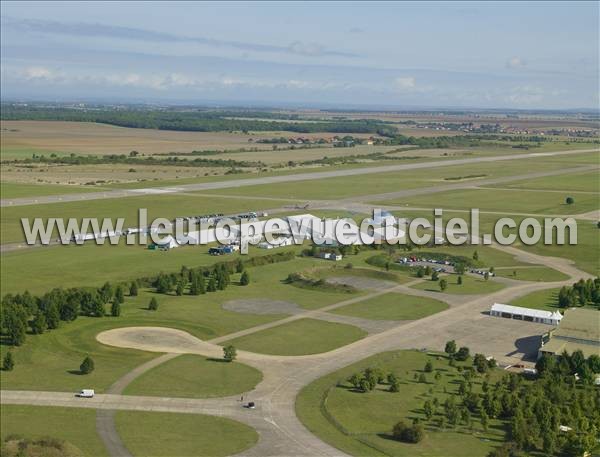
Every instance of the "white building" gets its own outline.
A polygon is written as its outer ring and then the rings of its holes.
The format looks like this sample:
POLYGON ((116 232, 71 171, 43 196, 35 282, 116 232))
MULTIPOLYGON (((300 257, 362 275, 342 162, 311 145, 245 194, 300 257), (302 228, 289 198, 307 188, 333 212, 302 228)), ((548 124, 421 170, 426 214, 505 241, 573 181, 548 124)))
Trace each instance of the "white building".
POLYGON ((541 323, 551 325, 558 325, 563 317, 561 313, 557 311, 554 312, 527 308, 503 304, 494 303, 490 311, 490 315, 493 316, 541 323))

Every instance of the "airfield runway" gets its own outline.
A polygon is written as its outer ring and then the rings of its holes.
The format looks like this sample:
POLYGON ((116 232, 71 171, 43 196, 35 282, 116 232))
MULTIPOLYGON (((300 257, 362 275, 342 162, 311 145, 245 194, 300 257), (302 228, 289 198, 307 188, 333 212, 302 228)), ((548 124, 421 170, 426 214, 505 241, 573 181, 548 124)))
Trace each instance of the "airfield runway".
POLYGON ((585 149, 581 150, 560 151, 543 153, 530 153, 459 159, 453 159, 404 164, 357 168, 342 170, 300 173, 290 175, 228 180, 206 183, 188 184, 175 186, 138 189, 128 189, 110 190, 99 192, 66 194, 52 196, 5 199, 0 200, 0 207, 19 206, 58 203, 139 196, 146 195, 174 194, 184 192, 222 189, 251 186, 263 184, 286 183, 297 181, 305 181, 388 172, 444 167, 450 166, 531 158, 544 158, 556 156, 598 151, 598 149, 585 149))

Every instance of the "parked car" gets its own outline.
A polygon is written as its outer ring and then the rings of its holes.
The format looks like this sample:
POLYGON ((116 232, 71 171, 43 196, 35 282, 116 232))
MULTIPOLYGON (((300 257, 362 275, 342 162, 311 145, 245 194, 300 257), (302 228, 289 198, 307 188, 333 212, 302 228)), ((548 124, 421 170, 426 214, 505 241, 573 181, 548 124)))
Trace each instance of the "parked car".
POLYGON ((93 398, 95 394, 94 390, 92 389, 82 389, 77 395, 78 397, 85 398, 93 398))

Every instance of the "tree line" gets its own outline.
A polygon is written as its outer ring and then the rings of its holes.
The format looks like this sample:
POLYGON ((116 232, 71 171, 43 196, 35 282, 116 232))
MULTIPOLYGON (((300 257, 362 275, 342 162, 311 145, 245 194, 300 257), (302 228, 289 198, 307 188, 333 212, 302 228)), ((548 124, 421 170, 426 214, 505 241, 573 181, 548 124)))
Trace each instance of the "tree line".
POLYGON ((339 133, 385 133, 392 134, 398 130, 384 121, 368 119, 349 120, 345 119, 320 120, 313 122, 293 122, 282 120, 248 119, 248 115, 242 114, 245 118, 235 118, 233 112, 195 110, 183 111, 129 109, 117 110, 98 109, 90 110, 64 108, 54 108, 27 106, 17 106, 6 104, 2 106, 0 120, 50 120, 100 123, 124 127, 163 130, 212 132, 225 131, 288 131, 300 133, 314 133, 318 132, 339 133))
MULTIPOLYGON (((35 296, 26 291, 21 294, 6 294, 2 299, 2 308, 0 314, 0 334, 4 343, 14 346, 20 346, 25 342, 27 333, 40 334, 59 327, 60 322, 72 322, 80 316, 103 317, 107 315, 107 306, 110 305, 109 314, 117 318, 121 313, 121 305, 125 299, 125 291, 130 297, 137 296, 140 286, 153 287, 160 293, 170 293, 174 291, 178 295, 182 295, 184 286, 189 287, 190 294, 195 295, 207 292, 225 289, 230 282, 229 275, 234 272, 241 273, 240 285, 250 284, 250 276, 245 268, 292 260, 296 255, 292 250, 278 253, 217 263, 210 268, 190 268, 183 266, 179 273, 160 273, 154 277, 139 278, 129 283, 115 285, 107 282, 99 288, 87 287, 65 288, 55 288, 41 296, 35 296)), ((155 298, 147 308, 155 311, 158 307, 158 303, 155 298)))
POLYGON ((558 293, 557 302, 558 307, 562 308, 577 307, 588 305, 594 305, 600 309, 600 278, 598 278, 584 280, 582 279, 570 286, 563 286, 558 293))

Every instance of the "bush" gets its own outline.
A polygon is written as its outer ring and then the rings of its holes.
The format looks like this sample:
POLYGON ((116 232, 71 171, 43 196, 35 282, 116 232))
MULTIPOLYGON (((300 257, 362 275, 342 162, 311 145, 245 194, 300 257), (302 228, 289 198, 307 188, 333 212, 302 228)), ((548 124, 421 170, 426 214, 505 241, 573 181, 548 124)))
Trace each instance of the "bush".
POLYGON ((237 355, 237 351, 235 347, 231 345, 230 345, 223 347, 223 357, 225 361, 230 362, 234 361, 236 359, 237 355))
POLYGON ((152 298, 148 306, 149 311, 150 310, 155 311, 158 309, 158 303, 155 297, 152 297, 152 298))
POLYGON ((399 421, 394 427, 392 433, 393 436, 396 440, 408 443, 418 443, 423 439, 425 434, 423 426, 419 424, 414 424, 411 426, 406 425, 403 421, 399 421))
POLYGON ((457 352, 455 355, 456 360, 460 361, 464 361, 468 359, 469 355, 470 352, 468 347, 461 347, 457 352))
POLYGON ((91 357, 87 356, 83 361, 81 365, 80 366, 80 373, 85 375, 89 374, 94 371, 95 368, 94 363, 91 357))
POLYGON ((5 356, 3 360, 3 364, 2 366, 4 371, 12 371, 14 367, 14 359, 11 351, 8 351, 5 356))
POLYGON ((249 275, 247 271, 244 271, 241 276, 240 281, 240 285, 245 286, 249 284, 250 280, 249 275))
POLYGON ((575 203, 575 202, 574 198, 569 196, 570 197, 567 197, 565 201, 567 205, 571 205, 575 203))

